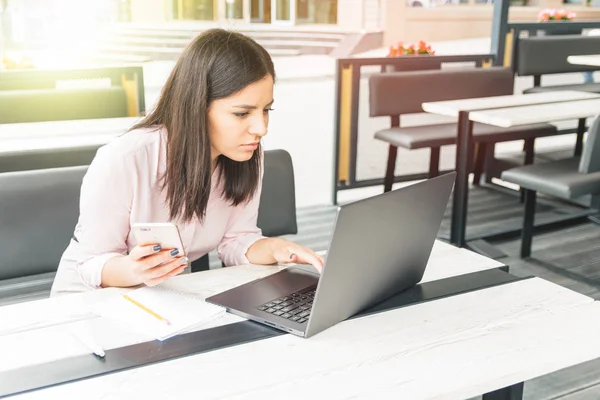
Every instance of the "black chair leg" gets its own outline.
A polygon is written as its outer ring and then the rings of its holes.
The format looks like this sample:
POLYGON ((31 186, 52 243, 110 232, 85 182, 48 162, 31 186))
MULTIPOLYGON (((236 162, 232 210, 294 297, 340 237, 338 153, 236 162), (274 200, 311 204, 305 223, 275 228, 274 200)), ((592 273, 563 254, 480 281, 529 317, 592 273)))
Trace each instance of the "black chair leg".
POLYGON ((439 174, 439 167, 440 151, 440 147, 433 147, 431 148, 430 149, 430 158, 429 171, 428 178, 433 178, 438 176, 439 174))
POLYGON ((473 184, 476 185, 480 185, 480 182, 483 171, 484 163, 486 156, 487 148, 486 143, 480 143, 482 142, 476 144, 475 157, 473 172, 474 173, 473 184))
POLYGON ((495 158, 495 143, 486 143, 486 152, 484 166, 484 182, 489 184, 492 183, 492 174, 494 166, 495 158))
POLYGON ((577 156, 581 156, 582 151, 583 147, 583 137, 585 133, 586 129, 586 118, 582 118, 578 120, 577 137, 574 152, 574 156, 579 157, 577 156))
POLYGON ((395 169, 397 153, 397 147, 390 144, 389 148, 388 159, 386 173, 384 180, 384 192, 388 192, 391 191, 395 176, 395 169))
MULTIPOLYGON (((533 163, 534 159, 534 144, 535 138, 531 138, 529 139, 525 139, 523 149, 525 153, 524 160, 524 165, 529 165, 533 163)), ((525 194, 523 189, 521 189, 520 192, 520 200, 522 204, 524 201, 525 194)))
POLYGON ((523 227, 521 235, 521 249, 520 254, 521 258, 525 258, 530 256, 531 254, 532 239, 534 226, 535 209, 536 201, 536 191, 524 189, 525 197, 525 207, 524 220, 523 227))
POLYGON ((534 144, 535 138, 531 138, 529 139, 525 139, 524 144, 524 150, 525 154, 524 159, 524 165, 528 165, 533 163, 534 159, 534 144))

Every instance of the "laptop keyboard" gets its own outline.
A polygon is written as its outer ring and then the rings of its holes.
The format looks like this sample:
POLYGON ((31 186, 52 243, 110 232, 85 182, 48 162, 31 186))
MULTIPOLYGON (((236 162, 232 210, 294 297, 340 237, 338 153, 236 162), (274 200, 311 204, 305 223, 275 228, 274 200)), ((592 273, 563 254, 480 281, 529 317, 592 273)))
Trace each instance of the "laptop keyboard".
POLYGON ((295 293, 272 300, 257 307, 258 309, 280 317, 285 318, 298 323, 303 323, 308 320, 312 307, 315 291, 314 289, 307 292, 299 293, 295 293))

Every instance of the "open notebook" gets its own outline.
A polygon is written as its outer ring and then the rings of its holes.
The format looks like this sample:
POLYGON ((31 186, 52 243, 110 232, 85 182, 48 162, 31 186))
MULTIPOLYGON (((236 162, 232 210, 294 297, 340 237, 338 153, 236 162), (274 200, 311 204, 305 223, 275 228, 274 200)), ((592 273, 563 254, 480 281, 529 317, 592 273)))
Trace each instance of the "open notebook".
POLYGON ((112 298, 98 305, 96 310, 102 317, 117 320, 133 330, 144 334, 148 334, 159 340, 165 340, 178 334, 190 331, 224 314, 225 308, 207 303, 202 299, 191 294, 174 291, 160 286, 154 287, 143 287, 112 298))

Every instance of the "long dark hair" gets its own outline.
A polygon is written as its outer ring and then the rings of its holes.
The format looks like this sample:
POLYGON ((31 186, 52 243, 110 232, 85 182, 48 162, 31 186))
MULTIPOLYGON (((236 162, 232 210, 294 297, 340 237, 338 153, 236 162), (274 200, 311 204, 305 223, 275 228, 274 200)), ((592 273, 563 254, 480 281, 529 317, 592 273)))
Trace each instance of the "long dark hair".
MULTIPOLYGON (((208 110, 214 100, 228 97, 269 75, 275 79, 273 62, 266 50, 249 37, 238 33, 221 29, 211 29, 196 37, 182 53, 164 86, 155 109, 131 129, 165 127, 167 131, 167 167, 163 182, 171 219, 180 218, 188 222, 195 216, 203 222, 211 188, 211 148, 208 129, 208 110)), ((261 174, 261 149, 257 148, 250 160, 243 162, 236 162, 222 155, 217 158, 218 180, 224 182, 222 196, 234 206, 250 200, 256 192, 261 174)))

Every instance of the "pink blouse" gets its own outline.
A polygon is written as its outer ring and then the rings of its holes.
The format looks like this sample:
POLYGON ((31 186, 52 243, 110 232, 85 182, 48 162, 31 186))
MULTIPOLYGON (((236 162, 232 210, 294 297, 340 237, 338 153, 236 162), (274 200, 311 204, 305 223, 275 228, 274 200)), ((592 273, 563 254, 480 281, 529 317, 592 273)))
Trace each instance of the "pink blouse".
POLYGON ((252 244, 263 237, 260 229, 256 227, 261 183, 251 202, 233 207, 230 203, 221 197, 222 188, 214 174, 204 222, 200 223, 195 217, 191 222, 171 221, 165 195, 161 189, 159 180, 166 170, 166 129, 155 130, 139 129, 125 134, 99 149, 83 180, 80 198, 80 216, 74 232, 77 241, 71 240, 61 259, 52 289, 52 294, 83 291, 100 288, 102 269, 107 260, 115 256, 127 254, 137 244, 130 229, 133 223, 173 222, 178 225, 187 256, 190 262, 199 258, 216 248, 220 257, 226 265, 236 265, 248 263, 245 253, 252 244))

